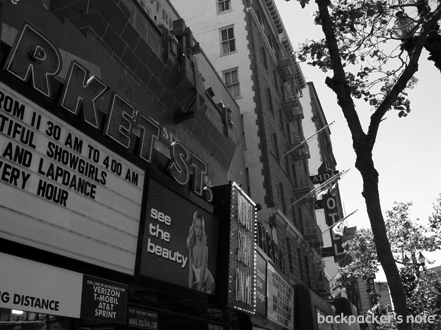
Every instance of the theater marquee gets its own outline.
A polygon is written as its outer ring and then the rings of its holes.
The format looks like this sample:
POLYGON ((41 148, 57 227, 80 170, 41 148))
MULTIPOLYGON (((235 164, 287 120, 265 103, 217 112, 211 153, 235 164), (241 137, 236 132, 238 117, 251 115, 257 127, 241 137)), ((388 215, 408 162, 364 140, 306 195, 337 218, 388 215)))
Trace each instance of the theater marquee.
MULTIPOLYGON (((1 74, 0 96, 0 189, 3 195, 0 204, 0 238, 5 239, 128 274, 134 273, 145 174, 144 170, 151 161, 156 140, 166 131, 147 115, 147 109, 138 110, 75 60, 63 62, 58 47, 30 24, 24 24, 14 41, 1 74), (106 93, 110 95, 108 104, 100 107, 108 109, 105 113, 97 105, 106 93), (59 85, 60 81, 64 82, 56 92, 53 87, 59 85), (19 92, 9 87, 14 86, 19 92)), ((213 195, 205 182, 209 166, 177 140, 170 144, 167 166, 161 169, 181 185, 186 187, 202 199, 212 203, 213 195)))
POLYGON ((0 188, 2 192, 2 198, 0 202, 0 230, 3 238, 9 239, 41 249, 81 260, 126 273, 132 274, 134 270, 139 218, 145 172, 92 139, 77 129, 0 83, 0 188))

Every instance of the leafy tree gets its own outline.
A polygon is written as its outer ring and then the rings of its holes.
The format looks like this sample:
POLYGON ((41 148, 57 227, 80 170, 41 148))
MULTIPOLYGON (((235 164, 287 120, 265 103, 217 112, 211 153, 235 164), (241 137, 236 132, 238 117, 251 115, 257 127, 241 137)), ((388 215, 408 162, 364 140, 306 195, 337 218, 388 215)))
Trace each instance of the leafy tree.
MULTIPOLYGON (((387 235, 395 261, 400 267, 400 275, 403 285, 409 314, 413 316, 432 316, 435 323, 414 324, 414 329, 436 329, 436 326, 441 326, 441 280, 436 273, 426 269, 426 260, 422 259, 424 253, 441 250, 441 194, 434 206, 434 211, 427 225, 420 224, 418 218, 415 222, 411 220, 409 210, 411 203, 395 203, 392 209, 386 212, 385 224, 387 229, 387 235)), ((345 267, 341 267, 339 271, 342 276, 336 281, 335 286, 344 287, 360 278, 365 280, 378 271, 380 264, 378 251, 374 243, 373 234, 370 229, 361 229, 343 245, 350 261, 345 267)))
MULTIPOLYGON (((381 122, 389 111, 397 111, 398 116, 405 117, 412 109, 406 90, 414 87, 417 81, 414 77, 423 48, 430 49, 432 60, 438 63, 440 47, 439 48, 438 22, 441 17, 441 2, 437 0, 417 0, 415 4, 410 0, 315 0, 318 8, 314 21, 322 27, 324 38, 320 40, 311 40, 305 43, 297 53, 299 59, 319 68, 325 72, 332 71, 332 76, 328 76, 325 82, 335 93, 351 133, 356 159, 355 165, 363 179, 363 194, 373 234, 373 240, 377 250, 382 252, 378 257, 386 275, 396 312, 406 318, 407 314, 406 296, 387 236, 387 230, 380 203, 378 182, 379 174, 374 166, 373 151, 381 122), (370 123, 363 129, 357 110, 367 106, 371 108, 370 123)), ((411 325, 404 323, 399 325, 399 329, 411 329, 411 325)), ((310 0, 300 0, 303 7, 310 0)))

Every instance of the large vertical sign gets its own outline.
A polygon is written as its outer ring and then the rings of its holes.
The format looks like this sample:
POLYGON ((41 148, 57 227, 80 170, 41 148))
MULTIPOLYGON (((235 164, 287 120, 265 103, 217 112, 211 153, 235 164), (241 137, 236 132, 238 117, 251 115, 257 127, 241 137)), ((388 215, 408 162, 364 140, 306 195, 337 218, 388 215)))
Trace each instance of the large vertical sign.
POLYGON ((0 189, 2 196, 0 203, 0 237, 37 248, 129 274, 134 274, 135 259, 144 177, 145 172, 90 137, 4 85, 0 82, 0 189))
MULTIPOLYGON (((325 215, 325 219, 327 226, 331 226, 340 220, 340 213, 338 207, 338 201, 337 196, 329 193, 323 195, 323 200, 325 215)), ((329 230, 331 237, 332 246, 333 250, 334 258, 338 258, 338 256, 343 254, 344 250, 342 244, 342 236, 337 235, 333 230, 329 230)))
POLYGON ((267 281, 267 285, 268 295, 267 293, 268 307, 267 318, 289 329, 294 329, 294 291, 292 286, 282 278, 282 277, 268 262, 267 281))
POLYGON ((267 261, 259 254, 261 253, 256 253, 256 308, 256 312, 266 317, 267 311, 267 261))
POLYGON ((255 204, 236 183, 231 183, 230 226, 230 249, 229 272, 229 306, 252 314, 255 314, 256 304, 255 280, 256 274, 256 259, 254 245, 255 238, 254 236, 257 219, 255 204))
POLYGON ((283 251, 279 249, 278 244, 274 240, 269 232, 263 226, 260 221, 257 221, 256 232, 257 230, 257 241, 256 239, 257 244, 269 258, 273 261, 277 268, 284 272, 284 266, 285 268, 284 260, 283 251))
POLYGON ((140 271, 141 275, 181 286, 186 287, 209 294, 214 294, 216 286, 216 271, 219 224, 217 218, 153 179, 150 178, 146 215, 143 238, 140 271))

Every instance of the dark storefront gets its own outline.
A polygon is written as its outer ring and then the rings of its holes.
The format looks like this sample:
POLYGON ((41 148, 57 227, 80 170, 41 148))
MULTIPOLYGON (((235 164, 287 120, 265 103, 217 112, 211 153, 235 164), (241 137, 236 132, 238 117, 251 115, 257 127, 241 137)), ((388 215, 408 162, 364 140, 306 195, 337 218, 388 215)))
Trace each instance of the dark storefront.
POLYGON ((295 284, 294 289, 295 294, 294 311, 295 315, 299 315, 301 317, 295 317, 295 329, 308 330, 337 330, 338 328, 332 323, 325 321, 327 320, 319 322, 319 318, 325 320, 327 316, 334 317, 335 313, 335 308, 323 300, 313 292, 304 284, 295 284))
POLYGON ((347 298, 343 297, 338 297, 340 298, 336 298, 328 300, 328 303, 332 305, 336 309, 336 314, 342 318, 347 317, 347 319, 351 318, 351 322, 340 322, 338 330, 360 330, 360 326, 358 322, 358 315, 357 311, 355 307, 347 298))

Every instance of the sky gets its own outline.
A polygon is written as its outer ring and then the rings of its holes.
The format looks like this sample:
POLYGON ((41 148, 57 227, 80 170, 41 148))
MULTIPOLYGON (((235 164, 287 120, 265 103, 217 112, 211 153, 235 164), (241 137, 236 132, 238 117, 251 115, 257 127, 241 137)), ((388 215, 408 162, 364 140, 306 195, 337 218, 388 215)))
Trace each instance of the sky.
MULTIPOLYGON (((399 118, 396 112, 389 112, 380 126, 376 144, 373 152, 374 164, 379 174, 380 196, 383 213, 392 208, 394 202, 412 202, 411 213, 412 219, 420 218, 423 224, 433 212, 433 204, 441 192, 441 74, 427 58, 427 52, 423 51, 416 76, 419 81, 415 88, 409 92, 412 110, 406 118, 399 118)), ((339 186, 346 216, 357 209, 356 213, 348 218, 348 225, 359 228, 371 228, 362 194, 362 179, 355 165, 355 155, 349 130, 342 112, 336 101, 336 96, 324 83, 326 76, 332 76, 332 72, 324 73, 319 69, 302 63, 301 68, 307 82, 313 81, 328 123, 335 121, 330 128, 333 150, 339 171, 349 170, 339 182, 339 186)), ((307 39, 321 38, 323 34, 320 26, 314 25, 312 13, 317 10, 317 4, 312 0, 303 10, 298 1, 275 0, 280 15, 294 50, 307 39)), ((366 132, 372 111, 367 105, 357 108, 363 126, 366 132)), ((428 259, 434 261, 433 266, 441 265, 441 251, 425 255, 428 259)), ((384 274, 380 273, 376 275, 378 280, 385 280, 384 274)))

